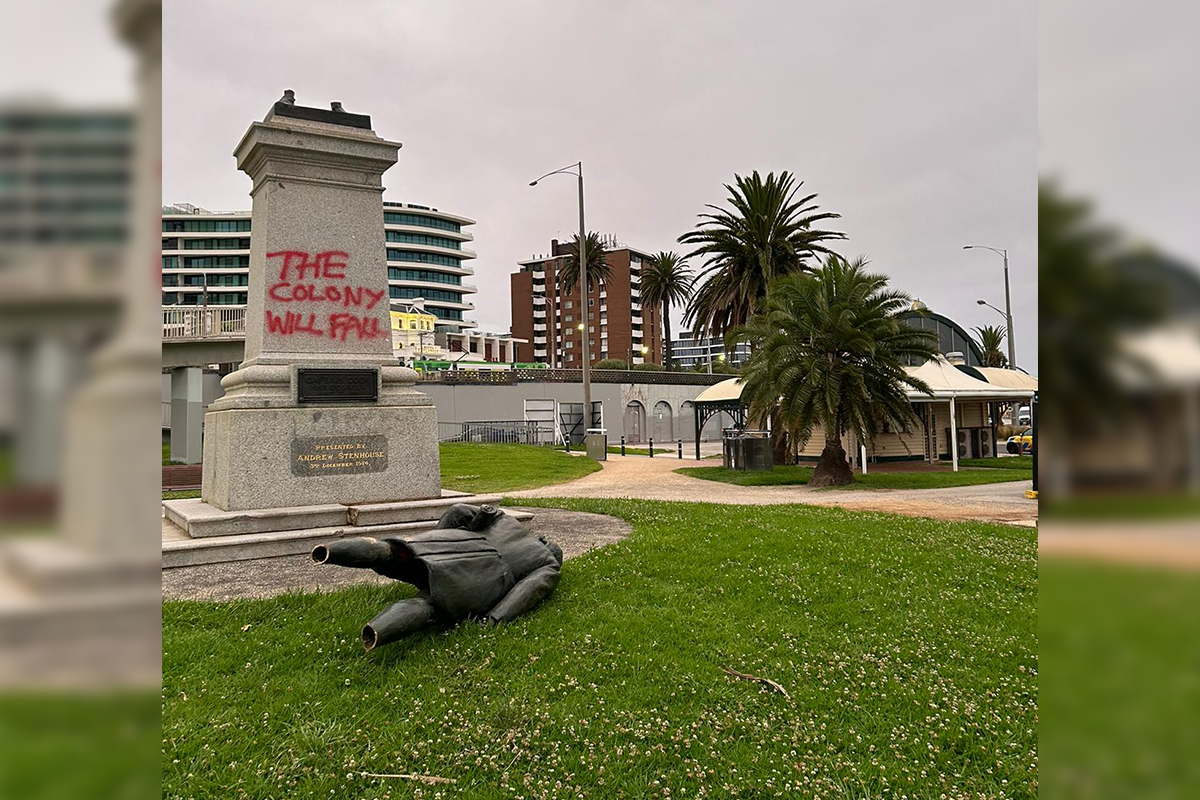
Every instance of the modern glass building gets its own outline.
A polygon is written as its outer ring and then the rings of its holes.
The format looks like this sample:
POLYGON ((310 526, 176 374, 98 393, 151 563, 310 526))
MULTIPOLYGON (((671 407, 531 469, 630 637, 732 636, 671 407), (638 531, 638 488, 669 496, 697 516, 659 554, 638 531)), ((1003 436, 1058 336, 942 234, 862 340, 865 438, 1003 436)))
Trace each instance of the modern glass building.
MULTIPOLYGON (((693 369, 700 365, 706 365, 710 362, 715 363, 720 360, 720 356, 726 353, 723 337, 695 338, 694 332, 683 331, 679 338, 672 341, 672 360, 677 369, 693 369)), ((730 366, 740 368, 749 356, 749 344, 739 342, 728 356, 730 366)))
MULTIPOLYGON (((476 307, 467 298, 478 289, 462 280, 475 272, 467 263, 477 255, 462 245, 474 238, 465 228, 476 221, 425 206, 385 201, 383 207, 389 294, 393 300, 425 299, 424 308, 436 317, 438 332, 456 332, 477 327, 475 322, 464 317, 476 307)), ((193 306, 208 305, 241 306, 246 305, 252 225, 251 212, 213 212, 185 203, 162 207, 162 302, 164 306, 193 306)))

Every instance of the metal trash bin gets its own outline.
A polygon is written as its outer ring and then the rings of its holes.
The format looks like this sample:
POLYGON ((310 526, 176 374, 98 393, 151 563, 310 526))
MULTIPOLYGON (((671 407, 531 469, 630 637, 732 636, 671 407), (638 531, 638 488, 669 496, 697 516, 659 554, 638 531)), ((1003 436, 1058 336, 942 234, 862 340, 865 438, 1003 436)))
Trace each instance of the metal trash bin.
POLYGON ((769 432, 728 429, 723 432, 723 464, 725 468, 746 471, 769 471, 773 466, 773 454, 769 432))
POLYGON ((588 457, 598 461, 607 461, 608 443, 606 429, 600 428, 591 428, 586 431, 585 437, 586 449, 586 453, 588 457))

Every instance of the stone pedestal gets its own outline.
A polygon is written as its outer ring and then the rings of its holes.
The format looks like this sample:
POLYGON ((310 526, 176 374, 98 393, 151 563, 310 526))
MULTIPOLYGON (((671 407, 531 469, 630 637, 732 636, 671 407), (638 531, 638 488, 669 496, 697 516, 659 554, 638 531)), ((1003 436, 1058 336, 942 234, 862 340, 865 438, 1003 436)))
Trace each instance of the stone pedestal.
POLYGON ((278 102, 262 122, 252 124, 235 151, 239 168, 251 176, 254 224, 250 260, 245 359, 240 369, 222 379, 226 395, 210 406, 205 418, 203 503, 225 512, 329 504, 353 505, 440 497, 435 410, 428 397, 415 390, 416 372, 398 365, 392 353, 381 194, 383 173, 396 161, 399 144, 381 139, 370 128, 369 117, 278 102))

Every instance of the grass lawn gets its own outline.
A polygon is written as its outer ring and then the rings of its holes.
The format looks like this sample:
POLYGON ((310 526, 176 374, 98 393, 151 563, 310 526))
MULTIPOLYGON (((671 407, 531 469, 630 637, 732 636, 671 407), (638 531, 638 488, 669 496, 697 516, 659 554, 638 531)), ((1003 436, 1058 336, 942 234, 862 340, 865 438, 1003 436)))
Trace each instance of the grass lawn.
MULTIPOLYGON (((440 464, 442 487, 448 489, 479 493, 492 493, 539 487, 573 480, 601 469, 600 464, 583 456, 572 456, 554 449, 526 445, 508 444, 442 443, 440 447, 440 464)), ((163 499, 184 499, 200 497, 199 490, 163 491, 163 499)))
POLYGON ((412 592, 401 584, 219 604, 176 602, 163 605, 162 797, 167 798, 586 797, 1033 797, 1037 795, 1038 664, 1036 532, 1008 526, 941 522, 800 506, 754 507, 627 501, 559 500, 543 504, 622 516, 634 524, 631 538, 566 563, 558 592, 534 613, 504 628, 468 623, 363 653, 357 631, 380 609, 412 592), (456 780, 458 784, 430 786, 363 773, 432 775, 456 780), (779 682, 791 697, 725 674, 722 666, 779 682))
POLYGON ((162 465, 165 466, 182 464, 182 462, 174 461, 170 459, 170 443, 162 443, 162 465))
POLYGON ((1043 666, 1039 679, 1047 709, 1039 735, 1046 768, 1042 785, 1048 797, 1200 798, 1200 762, 1196 757, 1200 731, 1200 687, 1195 678, 1200 658, 1200 580, 1193 570, 1104 564, 1057 556, 1041 559, 1039 566, 1039 656, 1043 666))
MULTIPOLYGON (((990 469, 968 470, 956 472, 902 472, 890 473, 870 472, 866 475, 855 474, 855 483, 847 486, 834 487, 830 489, 928 489, 1026 480, 1030 480, 1030 472, 1019 469, 990 469)), ((744 486, 804 485, 811 477, 814 468, 805 466, 776 466, 770 471, 746 471, 732 470, 721 467, 686 467, 674 470, 692 477, 744 486)))
POLYGON ((1190 494, 1143 494, 1118 492, 1104 495, 1085 495, 1043 500, 1041 507, 1046 519, 1085 521, 1125 520, 1136 522, 1200 517, 1200 495, 1190 494))
MULTIPOLYGON (((1033 466, 1032 456, 1026 455, 1016 455, 991 458, 968 458, 959 460, 959 466, 1005 469, 1020 469, 1032 472, 1033 466)), ((949 465, 950 461, 942 461, 942 465, 949 465)))
POLYGON ((555 449, 514 444, 441 443, 440 458, 442 487, 449 489, 482 493, 492 493, 539 487, 574 480, 601 469, 599 463, 582 456, 573 456, 555 449))

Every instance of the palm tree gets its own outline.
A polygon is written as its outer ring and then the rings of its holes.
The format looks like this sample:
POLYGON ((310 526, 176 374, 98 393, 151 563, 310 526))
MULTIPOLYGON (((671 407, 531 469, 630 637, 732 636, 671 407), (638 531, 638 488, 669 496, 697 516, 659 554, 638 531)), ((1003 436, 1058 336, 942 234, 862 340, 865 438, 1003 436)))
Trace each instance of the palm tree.
POLYGON ((665 366, 668 371, 673 370, 670 315, 671 304, 683 304, 691 296, 694 278, 691 269, 676 252, 661 251, 651 259, 648 267, 641 271, 640 291, 643 303, 650 306, 660 306, 664 330, 664 356, 665 366))
POLYGON ((776 277, 810 270, 809 260, 831 252, 823 242, 846 239, 845 234, 815 227, 820 223, 841 216, 830 212, 817 213, 816 193, 797 198, 802 182, 797 182, 790 172, 768 173, 765 179, 756 171, 747 178, 736 174, 733 187, 726 183, 728 209, 708 204, 709 213, 702 214, 695 229, 679 237, 679 243, 695 246, 684 258, 704 258, 698 277, 707 279, 690 300, 686 320, 704 336, 721 336, 729 329, 745 323, 758 309, 766 295, 768 286, 776 277))
POLYGON ((973 329, 977 334, 983 354, 983 367, 1008 367, 1008 358, 1001 350, 1006 334, 1000 326, 987 325, 979 327, 973 329))
POLYGON ((866 271, 866 261, 861 257, 850 263, 832 254, 814 274, 787 275, 774 281, 762 309, 745 325, 729 334, 746 338, 754 349, 743 371, 745 397, 753 414, 762 418, 774 413, 795 440, 806 443, 817 426, 824 428, 825 444, 809 484, 813 487, 850 484, 854 479, 840 438, 849 431, 865 443, 881 421, 900 427, 914 418, 906 388, 931 393, 927 385, 904 370, 908 358, 929 359, 937 354, 936 334, 908 326, 899 316, 910 307, 911 297, 887 287, 887 276, 866 271))
MULTIPOLYGON (((585 253, 587 261, 588 291, 600 284, 606 284, 612 281, 612 270, 606 259, 606 251, 602 238, 598 233, 590 231, 586 234, 585 253)), ((568 254, 557 280, 563 285, 564 294, 570 293, 579 281, 578 255, 579 249, 579 235, 575 234, 567 246, 568 254)))

